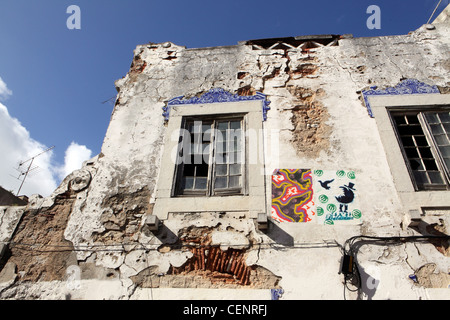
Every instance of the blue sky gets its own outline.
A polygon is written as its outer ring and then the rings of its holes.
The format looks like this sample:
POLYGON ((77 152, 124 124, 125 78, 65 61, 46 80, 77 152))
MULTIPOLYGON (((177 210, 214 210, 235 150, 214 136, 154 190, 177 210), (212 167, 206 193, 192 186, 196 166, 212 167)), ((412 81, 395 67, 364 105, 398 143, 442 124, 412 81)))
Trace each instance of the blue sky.
MULTIPOLYGON (((29 188, 28 193, 39 192, 45 195, 67 173, 62 169, 66 164, 69 146, 74 146, 73 150, 80 158, 99 154, 109 121, 116 93, 114 81, 126 75, 131 63, 134 48, 139 44, 170 41, 190 48, 229 45, 234 45, 243 40, 317 34, 352 34, 356 37, 405 34, 425 24, 439 1, 435 0, 390 0, 281 1, 253 0, 206 1, 100 0, 79 1, 47 0, 36 1, 10 0, 0 0, 0 102, 4 108, 5 121, 15 122, 14 126, 21 126, 26 132, 13 143, 5 132, 0 138, 0 146, 4 150, 8 143, 20 148, 21 138, 36 142, 33 148, 21 147, 25 151, 14 154, 18 162, 32 156, 40 148, 56 146, 39 165, 54 179, 54 185, 50 183, 45 191, 29 188), (366 28, 367 7, 374 4, 381 8, 381 30, 366 28), (70 5, 78 5, 81 10, 81 30, 69 30, 65 24, 70 15, 65 12, 70 5)), ((12 159, 7 163, 0 163, 0 184, 15 190, 18 181, 12 181, 8 175, 16 173, 12 159)), ((434 17, 443 10, 449 1, 443 0, 434 17)), ((31 176, 26 184, 33 185, 31 176)))

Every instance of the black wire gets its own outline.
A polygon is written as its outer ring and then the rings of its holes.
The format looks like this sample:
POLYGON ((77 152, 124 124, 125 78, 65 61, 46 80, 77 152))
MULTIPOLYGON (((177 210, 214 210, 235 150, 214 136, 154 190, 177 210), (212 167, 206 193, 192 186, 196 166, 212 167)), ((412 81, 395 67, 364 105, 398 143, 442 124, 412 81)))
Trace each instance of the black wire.
MULTIPOLYGON (((6 242, 10 248, 15 248, 23 250, 39 252, 64 252, 69 251, 92 252, 105 251, 122 252, 126 251, 124 246, 132 246, 141 245, 132 249, 135 250, 157 250, 161 245, 169 246, 173 248, 208 248, 217 247, 221 245, 207 245, 183 243, 166 244, 162 243, 149 245, 153 247, 144 246, 144 245, 140 243, 107 244, 77 245, 79 246, 50 244, 36 243, 6 242), (56 249, 47 249, 44 248, 54 248, 56 249), (42 249, 38 247, 45 247, 42 249)), ((252 247, 248 250, 257 250, 266 248, 267 249, 275 248, 280 250, 295 249, 329 248, 342 247, 336 242, 333 243, 325 241, 321 243, 297 243, 287 246, 281 246, 276 243, 258 243, 250 245, 246 243, 225 244, 229 247, 252 247)))
POLYGON ((346 299, 345 295, 345 291, 346 287, 349 291, 356 292, 356 291, 360 292, 362 288, 361 278, 357 262, 357 254, 359 249, 362 245, 369 244, 378 244, 377 242, 383 243, 387 245, 397 245, 408 242, 412 242, 425 240, 440 239, 445 239, 450 240, 450 236, 446 235, 434 236, 435 235, 423 236, 402 236, 380 237, 375 236, 357 235, 359 236, 354 236, 346 240, 343 247, 343 254, 353 256, 352 274, 344 276, 344 299, 346 299), (357 289, 353 290, 348 287, 348 283, 351 282, 355 285, 355 279, 357 289), (357 247, 358 240, 365 242, 358 246, 357 247), (348 250, 345 249, 348 244, 348 250))
MULTIPOLYGON (((289 246, 284 246, 278 247, 276 243, 259 244, 258 248, 250 248, 250 250, 256 250, 265 249, 260 246, 264 244, 268 248, 275 248, 283 250, 288 249, 296 249, 327 248, 338 247, 343 255, 349 255, 353 257, 352 270, 352 274, 345 274, 344 279, 344 299, 346 299, 345 294, 345 289, 353 292, 360 291, 362 287, 361 282, 361 276, 359 271, 356 257, 360 247, 365 244, 377 244, 378 241, 387 245, 396 245, 407 242, 435 239, 445 239, 450 240, 450 236, 446 235, 440 236, 398 236, 382 237, 362 235, 357 235, 346 240, 343 246, 334 240, 334 244, 325 241, 322 243, 296 243, 289 246), (348 283, 352 283, 357 289, 350 289, 348 283), (358 241, 365 241, 361 245, 357 246, 358 241), (348 251, 346 248, 348 245, 348 251)), ((72 251, 91 252, 105 251, 120 252, 125 252, 125 245, 135 245, 140 244, 140 247, 133 248, 133 250, 146 250, 144 251, 157 250, 162 245, 167 245, 178 248, 205 248, 216 247, 220 245, 206 245, 179 243, 171 244, 154 244, 155 248, 149 248, 139 243, 107 244, 99 244, 75 246, 65 245, 55 245, 33 244, 10 242, 8 246, 23 250, 38 252, 68 252, 72 251), (35 247, 40 246, 58 248, 54 250, 42 250, 35 247), (122 247, 113 249, 110 247, 122 247)), ((235 246, 241 246, 246 247, 250 244, 226 244, 230 247, 235 246)))

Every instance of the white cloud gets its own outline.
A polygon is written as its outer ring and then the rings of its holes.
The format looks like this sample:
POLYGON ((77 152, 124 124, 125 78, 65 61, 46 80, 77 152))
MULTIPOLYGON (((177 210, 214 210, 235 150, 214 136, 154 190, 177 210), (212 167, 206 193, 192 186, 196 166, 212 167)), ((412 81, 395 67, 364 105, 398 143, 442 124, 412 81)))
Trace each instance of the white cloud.
POLYGON ((9 89, 8 88, 6 84, 2 79, 0 76, 0 99, 3 100, 7 99, 11 94, 12 96, 12 91, 9 89))
MULTIPOLYGON (((21 195, 26 195, 39 194, 43 196, 49 196, 56 188, 60 180, 75 170, 81 168, 83 161, 90 159, 93 152, 85 146, 72 142, 66 151, 64 165, 55 164, 52 158, 53 150, 44 153, 33 159, 33 162, 29 161, 18 167, 21 162, 28 160, 49 148, 32 138, 28 130, 15 118, 11 117, 6 106, 0 103, 0 185, 4 188, 11 191, 16 194, 19 189, 24 176, 20 172, 26 172, 31 163, 30 171, 20 191, 21 195)), ((0 77, 0 97, 6 97, 12 94, 0 77)))
MULTIPOLYGON (((38 154, 48 147, 31 138, 29 133, 18 120, 10 116, 6 107, 0 103, 0 149, 2 154, 0 158, 0 183, 5 189, 10 190, 16 193, 20 186, 23 176, 20 176, 20 172, 25 172, 30 164, 31 160, 19 167, 20 162, 25 161, 38 154)), ((52 150, 35 158, 30 168, 38 167, 30 172, 20 192, 22 194, 30 195, 36 193, 46 196, 50 194, 56 187, 56 182, 53 176, 51 162, 52 150)))
POLYGON ((59 170, 59 175, 60 179, 62 179, 75 170, 80 169, 83 162, 91 158, 92 156, 92 151, 85 146, 84 145, 80 145, 74 142, 73 141, 66 150, 65 155, 65 162, 63 166, 59 170))

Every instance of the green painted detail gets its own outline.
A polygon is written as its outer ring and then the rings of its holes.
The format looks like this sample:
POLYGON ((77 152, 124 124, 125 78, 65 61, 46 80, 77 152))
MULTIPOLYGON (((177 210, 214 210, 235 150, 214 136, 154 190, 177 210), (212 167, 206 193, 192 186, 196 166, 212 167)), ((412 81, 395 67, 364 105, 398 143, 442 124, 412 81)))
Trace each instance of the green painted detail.
POLYGON ((319 196, 319 201, 322 203, 326 203, 328 201, 328 197, 327 196, 322 194, 322 195, 319 196))

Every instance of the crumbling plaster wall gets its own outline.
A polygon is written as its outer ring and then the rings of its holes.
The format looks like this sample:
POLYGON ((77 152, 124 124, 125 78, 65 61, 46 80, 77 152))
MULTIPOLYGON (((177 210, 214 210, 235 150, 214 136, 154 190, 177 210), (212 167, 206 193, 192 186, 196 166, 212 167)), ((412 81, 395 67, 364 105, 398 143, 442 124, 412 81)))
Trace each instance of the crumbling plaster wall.
MULTIPOLYGON (((116 83, 118 94, 101 153, 83 166, 91 175, 88 188, 72 194, 71 207, 64 235, 76 257, 73 264, 80 268, 81 286, 67 287, 67 275, 53 277, 53 293, 49 292, 49 283, 13 283, 1 289, 1 297, 64 298, 129 298, 145 296, 145 290, 156 282, 163 287, 246 288, 238 283, 220 284, 205 281, 205 271, 190 274, 189 264, 196 252, 179 239, 189 227, 192 232, 208 229, 209 245, 225 245, 243 237, 249 242, 242 248, 246 266, 266 270, 267 286, 284 288, 286 299, 342 299, 342 276, 337 274, 342 253, 336 243, 343 244, 349 237, 360 234, 377 235, 398 235, 410 231, 401 229, 404 212, 395 189, 374 119, 370 118, 358 93, 370 86, 395 86, 402 78, 413 78, 443 87, 449 87, 449 25, 439 24, 435 30, 420 29, 408 35, 372 38, 341 39, 338 46, 320 47, 306 52, 299 49, 254 49, 249 45, 190 49, 170 43, 140 45, 135 50, 130 72, 116 83), (162 108, 169 99, 180 96, 190 97, 218 87, 238 94, 252 94, 257 91, 263 92, 272 103, 264 127, 265 141, 276 139, 275 150, 266 150, 267 210, 270 214, 270 174, 277 168, 348 168, 358 174, 360 200, 363 217, 361 225, 331 227, 306 223, 274 223, 267 234, 257 231, 253 222, 245 214, 213 212, 171 214, 158 234, 149 232, 144 224, 146 215, 151 214, 157 179, 172 179, 159 170, 166 128, 161 114, 162 108), (177 272, 184 274, 184 278, 176 277, 177 272), (90 291, 99 287, 108 289, 90 291)), ((430 244, 405 244, 397 248, 362 247, 361 259, 377 266, 377 276, 383 285, 378 288, 375 298, 423 298, 425 294, 409 282, 406 276, 432 260, 438 272, 448 272, 448 260, 430 244), (391 279, 393 270, 401 278, 391 279)), ((67 192, 77 173, 66 178, 50 199, 42 199, 29 208, 44 211, 57 207, 57 195, 67 192)))

